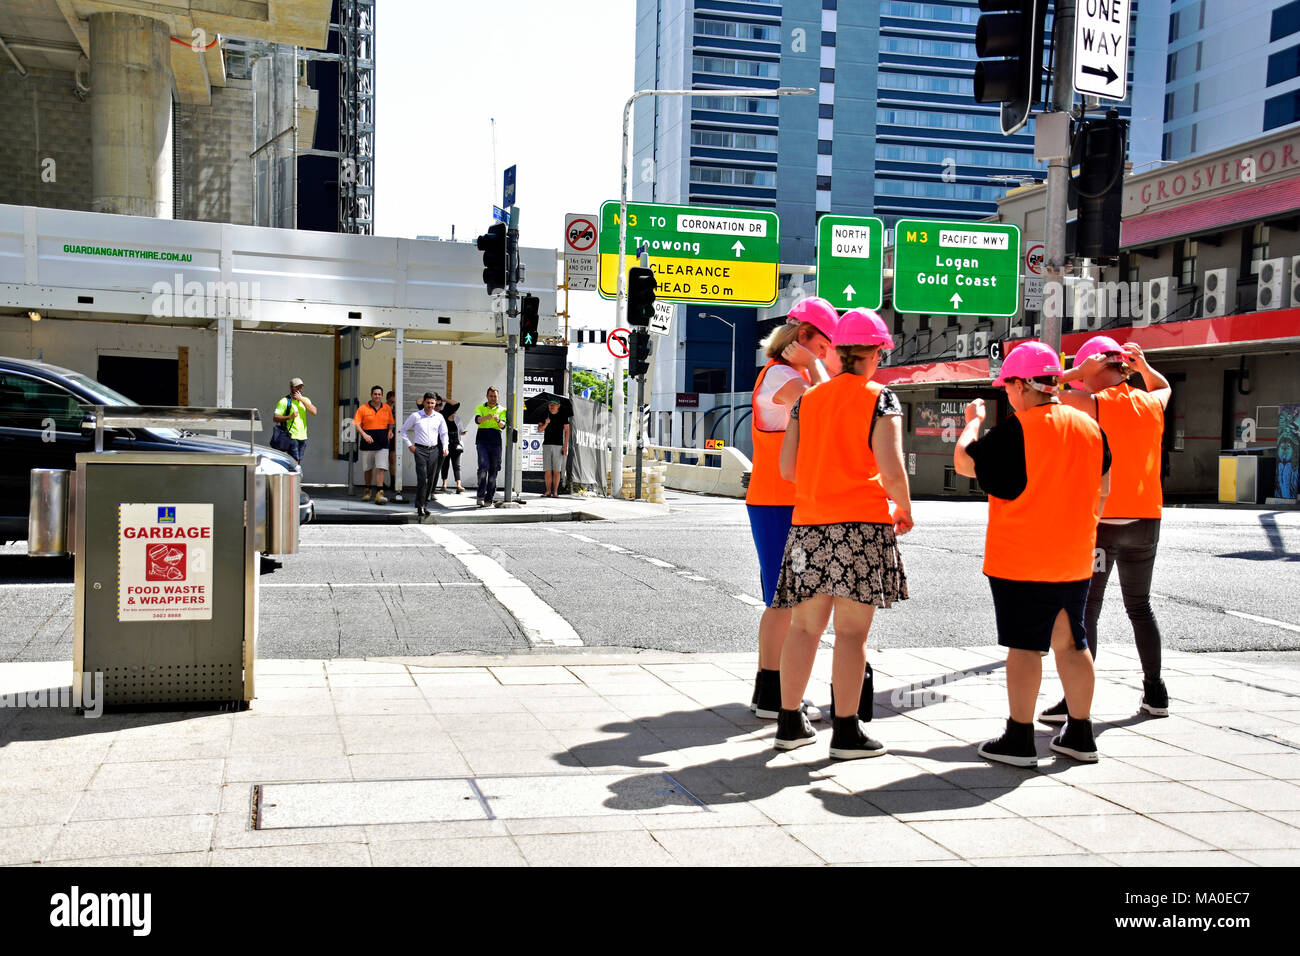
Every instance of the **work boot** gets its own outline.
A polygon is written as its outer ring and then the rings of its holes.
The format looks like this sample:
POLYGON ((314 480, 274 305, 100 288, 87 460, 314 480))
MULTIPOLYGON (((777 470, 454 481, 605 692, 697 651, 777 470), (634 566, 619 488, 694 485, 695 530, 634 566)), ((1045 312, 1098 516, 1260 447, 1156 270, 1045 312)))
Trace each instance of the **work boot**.
POLYGON ((1067 722, 1063 733, 1053 738, 1049 746, 1053 751, 1064 754, 1082 762, 1097 762, 1099 758, 1091 720, 1087 719, 1080 720, 1070 717, 1067 722))
POLYGON ((866 735, 863 724, 855 714, 847 717, 833 717, 833 733, 829 753, 831 759, 848 760, 874 757, 887 753, 887 747, 866 735))
POLYGON ((375 494, 374 503, 378 505, 383 505, 387 503, 387 500, 383 493, 383 489, 379 489, 375 494))
POLYGON ((1157 677, 1153 679, 1144 679, 1143 684, 1144 693, 1140 705, 1140 710, 1153 716, 1162 717, 1169 716, 1169 702, 1167 690, 1162 679, 1157 677))
POLYGON ((371 489, 368 487, 366 487, 361 500, 369 502, 371 498, 371 489))
POLYGON ((1063 725, 1066 721, 1068 714, 1067 703, 1064 696, 1058 703, 1045 709, 1039 714, 1038 719, 1041 723, 1052 725, 1063 725))
POLYGON ((978 754, 983 758, 1020 767, 1036 767, 1038 762, 1033 723, 1019 723, 1008 717, 1004 735, 996 740, 985 742, 978 749, 978 754))

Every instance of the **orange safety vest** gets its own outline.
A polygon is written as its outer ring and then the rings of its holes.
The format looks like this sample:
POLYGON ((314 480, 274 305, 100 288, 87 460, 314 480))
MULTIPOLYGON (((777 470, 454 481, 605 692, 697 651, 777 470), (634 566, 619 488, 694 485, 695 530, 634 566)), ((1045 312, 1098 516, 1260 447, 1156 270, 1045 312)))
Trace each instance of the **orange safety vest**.
POLYGON ((888 497, 884 489, 875 456, 871 450, 868 431, 883 385, 851 373, 841 373, 829 382, 817 384, 803 394, 800 405, 795 507, 792 520, 793 525, 825 525, 843 523, 892 523, 888 497))
POLYGON ((1024 433, 1027 485, 1019 496, 1011 501, 989 495, 989 513, 983 570, 987 576, 1019 581, 1074 582, 1092 577, 1097 525, 1096 507, 1102 483, 1103 444, 1101 427, 1087 414, 1056 402, 1015 413, 1024 433))
POLYGON ((1112 453, 1111 488, 1104 507, 1103 518, 1160 518, 1162 513, 1161 454, 1164 424, 1164 411, 1158 399, 1144 391, 1122 383, 1096 392, 1098 422, 1104 430, 1112 453))
MULTIPOLYGON (((747 505, 776 506, 792 506, 795 500, 795 484, 781 477, 779 467, 780 454, 786 430, 764 430, 759 426, 758 394, 767 373, 774 366, 784 364, 773 359, 768 361, 757 377, 751 399, 751 426, 753 457, 750 480, 745 499, 747 505)), ((806 380, 808 376, 799 370, 806 380)))

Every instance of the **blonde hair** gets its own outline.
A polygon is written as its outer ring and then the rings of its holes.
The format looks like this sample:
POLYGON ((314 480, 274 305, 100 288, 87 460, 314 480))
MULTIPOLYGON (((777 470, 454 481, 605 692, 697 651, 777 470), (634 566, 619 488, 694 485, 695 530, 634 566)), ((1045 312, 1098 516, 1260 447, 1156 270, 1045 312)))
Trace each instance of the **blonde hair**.
POLYGON ((873 345, 856 344, 835 346, 843 371, 856 373, 858 362, 867 361, 880 352, 881 345, 873 345), (865 353, 857 351, 862 349, 866 349, 865 353))
POLYGON ((787 322, 773 330, 760 344, 768 359, 782 360, 782 353, 790 344, 798 340, 802 343, 807 341, 812 335, 821 332, 816 326, 808 322, 787 322))

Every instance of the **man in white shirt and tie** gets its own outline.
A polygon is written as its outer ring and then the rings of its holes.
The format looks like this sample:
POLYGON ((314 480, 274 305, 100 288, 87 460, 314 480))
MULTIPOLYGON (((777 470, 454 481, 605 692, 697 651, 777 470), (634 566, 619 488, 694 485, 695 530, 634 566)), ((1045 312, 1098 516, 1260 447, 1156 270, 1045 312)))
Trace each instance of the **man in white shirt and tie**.
POLYGON ((442 458, 449 451, 449 440, 445 417, 435 410, 436 395, 426 392, 423 397, 421 409, 411 414, 401 426, 400 433, 415 457, 417 483, 416 502, 418 516, 423 517, 429 514, 425 504, 433 493, 434 482, 440 471, 442 458))

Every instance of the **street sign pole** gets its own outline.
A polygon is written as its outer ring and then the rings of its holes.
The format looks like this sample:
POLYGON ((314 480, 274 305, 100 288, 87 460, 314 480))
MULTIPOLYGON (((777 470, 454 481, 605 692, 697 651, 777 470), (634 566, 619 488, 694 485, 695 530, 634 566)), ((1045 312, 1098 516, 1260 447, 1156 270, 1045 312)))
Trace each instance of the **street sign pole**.
MULTIPOLYGON (((1048 156, 1048 170, 1046 192, 1045 291, 1040 340, 1059 353, 1061 340, 1064 297, 1067 204, 1070 173, 1070 161, 1067 135, 1064 143, 1046 151, 1048 156)), ((1073 109, 1074 93, 1072 82, 1074 52, 1075 0, 1055 0, 1054 17, 1053 67, 1051 85, 1053 111, 1065 114, 1068 129, 1069 116, 1073 109)), ((1039 124, 1038 130, 1045 133, 1044 124, 1039 124)))
POLYGON ((507 405, 507 434, 503 435, 504 451, 504 464, 503 507, 510 508, 517 506, 512 500, 515 477, 516 456, 513 442, 514 422, 519 419, 518 397, 516 393, 517 365, 517 353, 519 338, 519 298, 516 278, 519 260, 518 251, 518 230, 519 212, 518 207, 512 206, 509 211, 509 226, 507 236, 507 294, 508 298, 507 323, 507 378, 506 385, 507 405))

